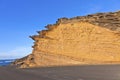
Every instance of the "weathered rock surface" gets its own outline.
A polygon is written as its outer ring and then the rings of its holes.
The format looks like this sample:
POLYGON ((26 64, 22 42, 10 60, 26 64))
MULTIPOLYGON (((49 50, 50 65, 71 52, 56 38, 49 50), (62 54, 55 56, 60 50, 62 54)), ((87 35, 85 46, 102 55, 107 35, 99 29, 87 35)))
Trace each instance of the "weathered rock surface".
POLYGON ((33 51, 31 55, 28 55, 28 56, 21 59, 15 61, 13 64, 18 65, 23 68, 30 67, 38 67, 57 66, 71 65, 88 64, 99 64, 120 63, 120 18, 120 11, 117 12, 103 13, 92 14, 94 15, 81 16, 73 18, 67 19, 69 18, 62 18, 57 20, 56 24, 51 25, 51 24, 46 26, 47 29, 46 30, 38 31, 38 35, 31 36, 31 37, 35 42, 34 41, 33 51))

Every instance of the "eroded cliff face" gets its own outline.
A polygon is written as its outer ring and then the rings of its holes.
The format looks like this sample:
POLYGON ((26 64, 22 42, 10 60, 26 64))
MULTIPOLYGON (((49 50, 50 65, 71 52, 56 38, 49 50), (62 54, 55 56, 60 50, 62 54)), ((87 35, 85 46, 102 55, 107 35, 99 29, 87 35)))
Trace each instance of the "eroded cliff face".
POLYGON ((28 56, 21 59, 15 61, 13 64, 18 65, 23 68, 32 67, 39 67, 58 66, 71 65, 90 64, 103 64, 116 63, 120 63, 120 34, 119 30, 120 22, 120 11, 113 13, 101 13, 85 16, 72 18, 70 19, 65 18, 59 19, 56 23, 56 24, 46 26, 47 29, 42 31, 38 32, 38 35, 31 36, 31 37, 35 42, 33 47, 33 51, 31 55, 28 55, 28 56))

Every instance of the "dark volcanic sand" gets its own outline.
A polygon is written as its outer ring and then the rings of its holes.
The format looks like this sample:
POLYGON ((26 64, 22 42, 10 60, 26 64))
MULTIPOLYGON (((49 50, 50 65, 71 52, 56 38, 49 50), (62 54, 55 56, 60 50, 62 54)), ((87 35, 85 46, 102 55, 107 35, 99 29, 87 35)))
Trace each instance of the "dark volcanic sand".
POLYGON ((85 65, 87 66, 83 65, 85 66, 74 66, 58 67, 54 67, 44 68, 40 68, 24 69, 17 69, 13 67, 0 67, 0 80, 120 80, 120 65, 85 65))

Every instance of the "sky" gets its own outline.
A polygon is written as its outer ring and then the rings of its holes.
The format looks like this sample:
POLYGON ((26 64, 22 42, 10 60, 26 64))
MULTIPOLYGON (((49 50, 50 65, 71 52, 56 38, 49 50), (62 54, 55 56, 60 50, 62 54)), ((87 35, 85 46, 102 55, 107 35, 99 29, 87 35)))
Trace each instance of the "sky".
POLYGON ((34 41, 28 37, 31 35, 34 35, 38 33, 35 31, 39 31, 45 29, 44 26, 48 25, 46 24, 51 24, 55 23, 58 18, 65 17, 69 18, 77 16, 81 16, 94 13, 103 12, 112 12, 120 10, 120 0, 0 0, 0 59, 7 59, 12 58, 12 59, 24 57, 32 52, 32 50, 31 46, 32 46, 34 41))

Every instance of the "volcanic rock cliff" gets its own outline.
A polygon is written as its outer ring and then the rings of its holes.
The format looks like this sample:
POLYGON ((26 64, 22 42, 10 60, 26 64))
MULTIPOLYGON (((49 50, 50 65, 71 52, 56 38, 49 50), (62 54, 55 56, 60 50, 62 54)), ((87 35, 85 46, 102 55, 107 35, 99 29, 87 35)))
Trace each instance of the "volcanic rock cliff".
POLYGON ((118 12, 100 13, 84 16, 80 16, 72 18, 61 18, 54 24, 50 24, 45 27, 47 28, 46 30, 38 31, 38 35, 30 36, 35 42, 34 43, 33 50, 32 54, 29 55, 21 59, 16 60, 16 61, 12 64, 17 65, 23 68, 30 67, 38 67, 57 66, 71 65, 88 64, 99 64, 120 63, 120 11, 116 11, 118 12))

